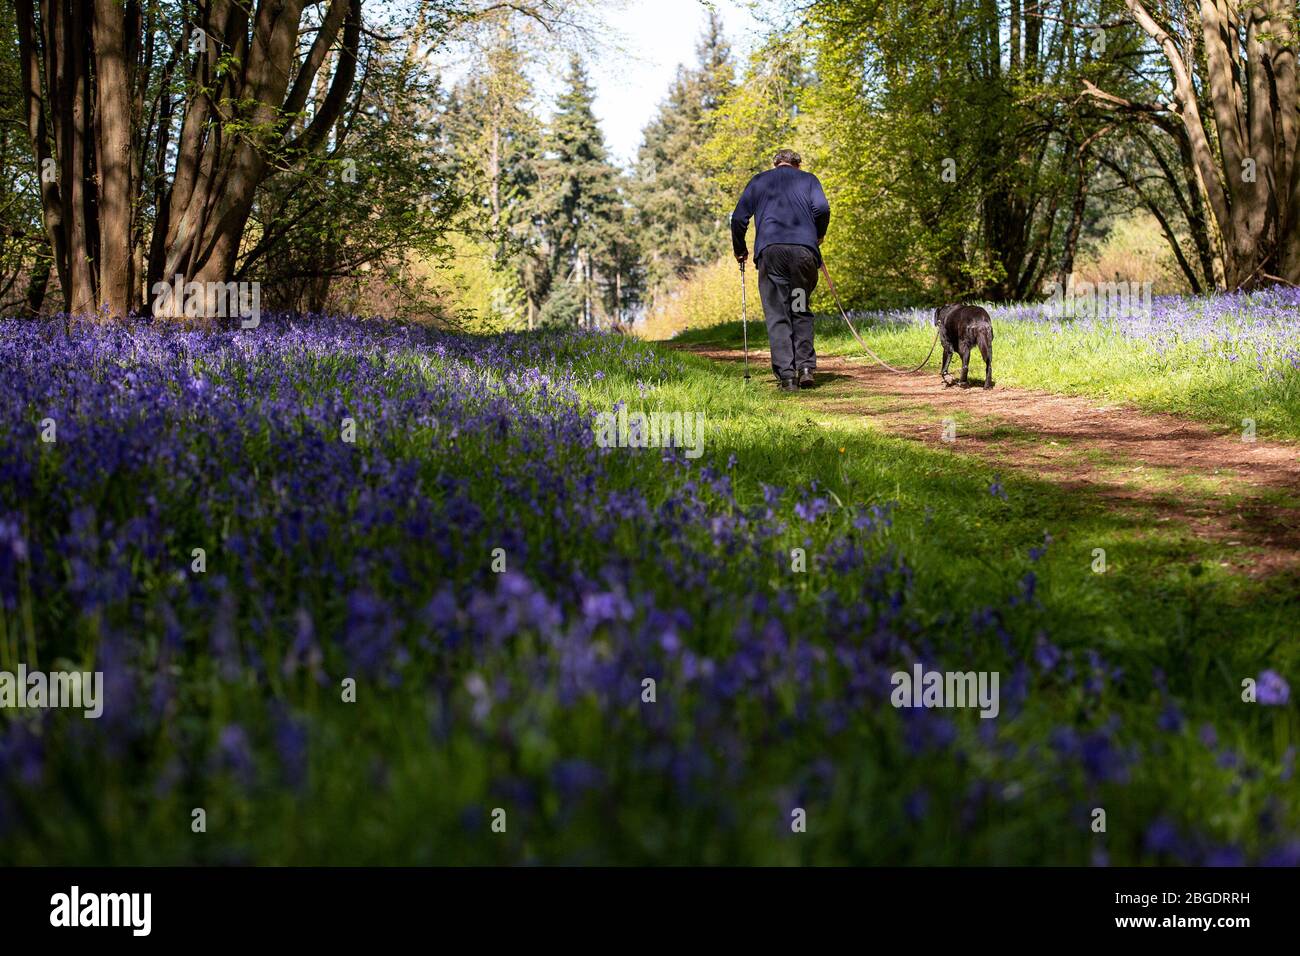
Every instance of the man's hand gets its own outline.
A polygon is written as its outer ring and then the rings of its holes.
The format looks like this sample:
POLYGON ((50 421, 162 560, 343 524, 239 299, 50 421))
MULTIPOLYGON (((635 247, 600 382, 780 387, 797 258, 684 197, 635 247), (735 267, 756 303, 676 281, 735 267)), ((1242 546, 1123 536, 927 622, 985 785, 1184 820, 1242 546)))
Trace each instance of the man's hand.
POLYGON ((736 259, 739 264, 743 266, 747 259, 747 253, 736 254, 736 259))

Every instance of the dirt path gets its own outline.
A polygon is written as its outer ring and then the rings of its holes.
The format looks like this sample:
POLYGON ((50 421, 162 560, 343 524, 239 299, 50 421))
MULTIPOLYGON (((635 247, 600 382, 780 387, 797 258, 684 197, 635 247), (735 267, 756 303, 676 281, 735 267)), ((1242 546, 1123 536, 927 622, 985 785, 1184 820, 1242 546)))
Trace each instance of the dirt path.
MULTIPOLYGON (((1044 478, 1096 498, 1100 505, 1148 515, 1153 522, 1178 521, 1199 539, 1239 547, 1229 564, 1256 575, 1300 569, 1300 446, 1215 433, 1205 426, 1173 415, 1145 412, 1099 400, 1021 389, 944 387, 936 371, 900 376, 858 359, 819 357, 818 386, 792 398, 825 415, 866 416, 872 428, 961 454, 972 454, 1032 477, 1044 478)), ((761 387, 774 387, 766 353, 750 350, 755 380, 761 387)), ((740 351, 693 347, 692 352, 717 360, 741 361, 740 351)))

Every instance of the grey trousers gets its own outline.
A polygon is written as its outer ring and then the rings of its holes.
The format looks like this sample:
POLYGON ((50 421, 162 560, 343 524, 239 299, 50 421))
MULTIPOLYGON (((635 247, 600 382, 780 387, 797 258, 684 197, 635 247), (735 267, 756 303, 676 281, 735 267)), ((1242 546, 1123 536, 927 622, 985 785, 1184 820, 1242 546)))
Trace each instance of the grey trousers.
POLYGON ((757 263, 759 288, 768 334, 773 372, 781 379, 795 377, 798 370, 816 368, 813 327, 814 321, 809 305, 818 280, 818 260, 815 252, 807 246, 791 244, 773 244, 765 247, 757 263))

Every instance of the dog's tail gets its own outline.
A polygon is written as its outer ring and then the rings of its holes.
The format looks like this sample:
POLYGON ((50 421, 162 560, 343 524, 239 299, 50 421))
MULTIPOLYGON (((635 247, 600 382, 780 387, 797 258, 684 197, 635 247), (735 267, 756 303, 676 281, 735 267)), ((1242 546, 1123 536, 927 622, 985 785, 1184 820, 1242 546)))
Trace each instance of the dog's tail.
POLYGON ((981 324, 975 331, 976 344, 986 365, 986 378, 991 378, 992 346, 993 333, 991 324, 981 324))

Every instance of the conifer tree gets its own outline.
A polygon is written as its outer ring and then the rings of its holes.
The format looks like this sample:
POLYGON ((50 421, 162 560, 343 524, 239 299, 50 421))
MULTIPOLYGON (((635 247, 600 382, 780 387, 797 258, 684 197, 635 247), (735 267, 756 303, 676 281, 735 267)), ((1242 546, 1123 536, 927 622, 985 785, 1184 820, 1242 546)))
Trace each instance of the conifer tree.
POLYGON ((477 297, 498 302, 492 313, 514 312, 515 290, 521 290, 525 301, 520 304, 520 321, 507 324, 533 326, 545 288, 538 288, 535 261, 538 243, 532 216, 541 144, 541 125, 532 111, 533 89, 526 72, 528 53, 503 23, 499 25, 477 67, 454 88, 446 109, 449 151, 461 188, 473 198, 471 215, 463 225, 473 241, 487 248, 490 259, 477 274, 503 279, 508 267, 515 276, 502 287, 477 297))
POLYGON ((699 148, 709 137, 714 114, 733 87, 734 65, 717 12, 712 12, 697 48, 697 64, 692 68, 681 66, 668 96, 645 129, 636 167, 636 184, 633 192, 638 244, 650 289, 658 288, 721 255, 727 244, 727 201, 709 174, 699 148))
POLYGON ((631 244, 624 234, 623 204, 617 168, 609 162, 602 135, 593 110, 594 92, 579 57, 571 58, 569 73, 545 139, 544 153, 539 165, 538 199, 534 211, 536 225, 543 237, 552 296, 561 282, 576 285, 582 305, 580 314, 570 318, 590 328, 611 320, 622 311, 624 286, 619 249, 631 244))

